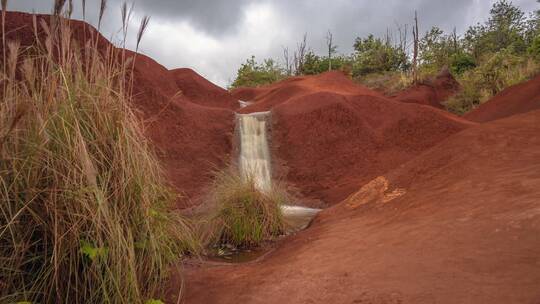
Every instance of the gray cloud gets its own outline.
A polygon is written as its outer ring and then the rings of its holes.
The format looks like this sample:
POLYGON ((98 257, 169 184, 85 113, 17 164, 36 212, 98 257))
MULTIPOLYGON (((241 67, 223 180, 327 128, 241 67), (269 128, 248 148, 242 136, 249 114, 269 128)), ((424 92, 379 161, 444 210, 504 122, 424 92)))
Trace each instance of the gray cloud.
POLYGON ((242 14, 242 8, 248 3, 253 2, 253 0, 216 0, 212 1, 202 0, 170 0, 150 1, 146 0, 137 2, 137 6, 148 14, 170 19, 174 20, 181 19, 185 19, 201 30, 217 35, 232 30, 237 23, 242 14))
MULTIPOLYGON (((143 41, 142 51, 168 67, 191 67, 209 79, 221 85, 226 85, 234 76, 239 65, 252 54, 261 59, 269 57, 280 58, 283 45, 293 49, 304 33, 308 33, 308 42, 313 51, 322 52, 325 44, 324 36, 328 30, 332 31, 340 53, 350 53, 355 37, 369 34, 384 35, 387 30, 395 31, 397 24, 411 24, 415 8, 419 14, 421 31, 426 31, 432 26, 438 26, 447 31, 455 28, 462 34, 469 25, 486 20, 493 0, 387 0, 381 1, 361 0, 200 0, 137 0, 132 26, 136 28, 142 15, 151 15, 152 19, 148 32, 143 41)), ((102 32, 108 37, 115 37, 120 27, 119 9, 123 0, 109 0, 102 32)), ((10 9, 46 13, 51 11, 52 1, 42 0, 10 0, 10 9)), ((87 0, 89 21, 95 26, 99 0, 87 0)), ((514 0, 513 2, 525 11, 531 11, 540 7, 534 0, 514 0)), ((81 18, 80 1, 75 0, 76 8, 75 18, 81 18)), ((127 45, 133 47, 133 34, 127 45)))

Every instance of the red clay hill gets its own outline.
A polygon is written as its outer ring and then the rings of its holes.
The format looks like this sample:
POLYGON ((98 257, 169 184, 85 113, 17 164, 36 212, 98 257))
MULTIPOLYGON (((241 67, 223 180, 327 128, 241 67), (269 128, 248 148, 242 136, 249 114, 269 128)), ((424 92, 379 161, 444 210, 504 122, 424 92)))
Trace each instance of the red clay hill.
POLYGON ((212 107, 223 108, 234 110, 239 108, 239 103, 237 99, 230 95, 228 91, 211 83, 191 69, 187 68, 178 68, 170 71, 179 89, 181 89, 183 95, 187 97, 191 101, 200 105, 212 107))
MULTIPOLYGON (((192 71, 187 69, 182 69, 170 71, 152 59, 141 54, 136 54, 134 74, 134 109, 144 124, 145 132, 154 144, 168 174, 170 181, 180 193, 186 194, 185 199, 196 198, 209 179, 208 173, 213 168, 222 166, 229 161, 231 156, 234 116, 233 110, 239 105, 228 92, 214 85, 192 71)), ((24 49, 35 44, 32 14, 8 12, 6 18, 7 40, 19 40, 24 49)), ((70 21, 74 39, 82 46, 92 37, 99 37, 99 49, 104 52, 113 46, 91 26, 79 21, 70 21)), ((49 23, 51 17, 47 15, 37 15, 38 35, 43 42, 46 35, 41 23, 49 23)), ((189 200, 183 200, 180 207, 190 205, 189 200)), ((135 56, 133 52, 127 50, 127 56, 135 56)))
POLYGON ((340 204, 322 212, 310 228, 289 238, 263 259, 249 264, 228 266, 205 265, 187 266, 185 303, 363 303, 380 304, 403 303, 425 304, 482 303, 538 303, 540 297, 540 180, 540 110, 472 127, 452 136, 421 153, 405 164, 373 180, 340 204))
POLYGON ((319 207, 337 203, 346 197, 361 185, 378 176, 408 161, 447 137, 468 127, 472 123, 432 107, 415 103, 404 103, 384 96, 367 88, 354 83, 341 72, 329 72, 316 76, 295 77, 266 87, 234 90, 232 94, 238 98, 252 97, 253 104, 239 111, 245 113, 272 110, 272 144, 275 176, 282 177, 292 186, 297 189, 300 197, 311 200, 310 205, 319 207))
POLYGON ((506 117, 517 114, 528 112, 533 110, 540 109, 540 75, 531 80, 511 87, 504 90, 487 102, 465 115, 465 118, 478 122, 486 122, 506 117))

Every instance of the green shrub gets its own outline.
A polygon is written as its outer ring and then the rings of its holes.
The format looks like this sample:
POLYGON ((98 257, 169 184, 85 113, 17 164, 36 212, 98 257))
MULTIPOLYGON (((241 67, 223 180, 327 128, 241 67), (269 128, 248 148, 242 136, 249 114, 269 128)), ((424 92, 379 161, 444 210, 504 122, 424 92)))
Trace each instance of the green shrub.
POLYGON ((520 83, 529 79, 539 72, 539 63, 525 57, 518 56, 507 50, 504 50, 493 54, 485 56, 481 64, 474 69, 466 71, 459 79, 462 89, 458 94, 449 99, 446 103, 447 109, 452 112, 461 115, 471 110, 489 99, 503 90, 513 85, 520 83))
POLYGON ((529 55, 538 61, 540 61, 540 35, 539 35, 535 37, 532 42, 528 49, 528 51, 529 55))
POLYGON ((249 87, 255 87, 267 84, 273 83, 286 77, 285 73, 273 59, 267 59, 261 64, 256 62, 255 57, 253 56, 238 68, 236 79, 235 79, 230 88, 249 87))
POLYGON ((450 69, 454 75, 458 76, 463 74, 463 73, 476 67, 476 64, 473 57, 471 55, 464 53, 459 53, 451 56, 450 61, 450 69))

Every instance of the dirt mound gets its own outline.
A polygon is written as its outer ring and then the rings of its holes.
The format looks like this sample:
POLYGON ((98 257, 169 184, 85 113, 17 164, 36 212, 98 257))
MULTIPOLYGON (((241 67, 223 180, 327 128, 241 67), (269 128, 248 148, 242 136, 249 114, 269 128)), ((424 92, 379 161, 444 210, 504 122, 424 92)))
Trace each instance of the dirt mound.
MULTIPOLYGON (((234 114, 230 109, 238 105, 237 101, 225 91, 211 84, 198 75, 188 70, 169 71, 152 59, 144 55, 126 51, 126 57, 135 57, 134 74, 134 110, 144 125, 145 132, 154 144, 173 185, 179 193, 186 194, 186 199, 181 202, 180 206, 190 205, 189 199, 197 197, 203 187, 208 183, 210 170, 221 166, 230 160, 232 148, 232 139, 234 127, 234 114)), ((6 18, 7 40, 20 40, 23 52, 35 45, 35 38, 32 15, 26 13, 8 12, 6 18)), ((74 39, 82 46, 93 37, 98 37, 100 50, 105 54, 107 49, 113 47, 107 40, 97 33, 93 27, 80 21, 70 21, 74 39)), ((51 16, 45 15, 37 15, 38 36, 43 44, 46 36, 45 30, 41 27, 42 22, 49 24, 51 16)))
POLYGON ((210 82, 191 69, 187 68, 182 68, 176 69, 170 71, 178 87, 189 100, 200 105, 211 107, 223 108, 233 110, 239 108, 238 100, 231 95, 228 91, 210 82))
MULTIPOLYGON (((251 90, 255 94, 251 105, 239 110, 240 114, 272 110, 272 154, 274 175, 286 181, 301 203, 314 207, 324 207, 338 203, 354 191, 362 184, 406 162, 421 152, 449 136, 473 124, 468 121, 432 107, 392 100, 379 93, 353 82, 342 73, 336 71, 313 76, 294 77, 271 85, 251 90)), ((447 75, 442 75, 433 82, 442 88, 447 81, 447 75)))
POLYGON ((536 303, 540 297, 538 286, 540 279, 540 245, 538 238, 540 229, 540 110, 473 127, 451 137, 392 172, 378 178, 364 187, 362 191, 345 202, 323 212, 309 229, 289 238, 261 261, 250 264, 230 266, 188 266, 185 285, 187 303, 404 303, 536 303))
POLYGON ((258 95, 262 94, 265 90, 264 88, 256 88, 242 87, 244 88, 240 88, 234 89, 230 92, 232 96, 239 100, 246 101, 250 101, 255 99, 258 95))
POLYGON ((299 197, 310 200, 311 206, 322 207, 334 204, 342 200, 358 188, 358 186, 408 161, 421 152, 431 147, 447 137, 468 127, 471 123, 440 110, 415 104, 402 103, 385 98, 371 95, 344 95, 322 91, 293 98, 273 108, 272 144, 275 175, 282 177, 293 186, 292 191, 299 193, 299 197))
POLYGON ((474 110, 466 114, 465 118, 478 122, 486 122, 506 117, 517 114, 528 112, 533 110, 540 109, 540 76, 537 77, 527 82, 516 85, 508 88, 474 110))
POLYGON ((436 78, 411 87, 397 94, 393 98, 399 101, 407 103, 414 103, 432 106, 438 108, 445 108, 441 103, 459 91, 460 85, 451 74, 448 70, 443 70, 436 78))
POLYGON ((239 111, 241 113, 247 113, 267 111, 279 104, 284 103, 293 98, 304 96, 318 92, 331 92, 344 95, 356 95, 360 94, 374 96, 383 96, 378 93, 358 84, 355 83, 341 72, 337 71, 334 71, 312 76, 304 76, 292 77, 268 86, 261 87, 253 89, 239 89, 234 93, 238 97, 243 97, 254 96, 250 99, 243 98, 242 100, 254 102, 253 104, 239 111))

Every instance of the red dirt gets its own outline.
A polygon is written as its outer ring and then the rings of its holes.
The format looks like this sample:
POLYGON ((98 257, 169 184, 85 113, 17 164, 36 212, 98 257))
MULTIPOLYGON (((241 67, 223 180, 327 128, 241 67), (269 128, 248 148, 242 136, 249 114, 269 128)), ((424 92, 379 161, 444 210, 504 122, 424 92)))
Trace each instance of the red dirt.
POLYGON ((257 88, 239 88, 232 92, 233 96, 245 101, 252 101, 254 104, 240 110, 239 113, 250 113, 254 112, 267 111, 279 104, 286 102, 290 99, 308 95, 313 93, 322 92, 331 92, 343 95, 357 95, 361 94, 375 96, 382 96, 382 95, 365 87, 355 83, 341 72, 334 71, 312 76, 302 76, 292 77, 271 85, 257 88))
POLYGON ((187 68, 178 68, 170 71, 178 87, 189 100, 200 105, 211 107, 223 108, 233 110, 239 109, 239 104, 238 99, 234 98, 228 91, 210 82, 191 69, 187 68))
POLYGON ((473 124, 472 123, 432 107, 395 101, 365 87, 354 83, 340 72, 332 72, 314 76, 295 77, 266 87, 257 88, 258 95, 253 99, 255 103, 239 111, 245 113, 272 110, 272 153, 275 175, 284 179, 303 204, 315 207, 323 207, 338 203, 364 183, 408 161, 421 152, 449 136, 473 124))
POLYGON ((234 89, 230 92, 232 96, 238 99, 239 100, 245 101, 249 101, 253 100, 259 95, 263 93, 264 93, 265 89, 263 88, 252 88, 247 87, 243 88, 240 88, 234 89))
MULTIPOLYGON (((540 110, 473 127, 451 137, 421 154, 413 160, 380 178, 343 203, 324 211, 308 229, 288 239, 261 261, 248 264, 225 266, 187 265, 185 303, 379 303, 441 303, 540 303, 540 297, 540 172, 540 110)), ((170 290, 179 291, 174 283, 170 290)))
POLYGON ((393 98, 399 101, 407 103, 414 103, 428 105, 438 108, 445 108, 441 103, 446 100, 451 96, 457 93, 460 89, 460 85, 451 74, 448 70, 443 70, 435 79, 426 81, 425 82, 409 88, 397 94, 393 98))
MULTIPOLYGON (((234 128, 234 113, 230 110, 239 105, 237 101, 225 91, 211 84, 198 75, 188 70, 169 71, 152 59, 141 54, 137 54, 134 72, 134 107, 137 114, 144 124, 145 132, 155 145, 159 156, 163 163, 171 183, 179 193, 185 194, 184 199, 179 203, 179 207, 185 207, 192 204, 191 199, 197 198, 210 179, 209 174, 211 170, 222 166, 231 159, 232 139, 234 128)), ((6 18, 7 40, 19 40, 24 48, 35 44, 33 27, 32 15, 26 13, 8 12, 6 18)), ((91 34, 96 35, 95 29, 79 21, 72 21, 71 26, 75 40, 82 44, 87 42, 91 34)), ((51 16, 37 15, 38 37, 43 40, 45 34, 41 27, 41 18, 48 24, 51 16)), ((103 52, 112 45, 99 34, 99 49, 103 52)), ((127 50, 127 56, 135 56, 133 52, 127 50)))
MULTIPOLYGON (((168 174, 169 179, 179 193, 185 194, 187 199, 197 199, 205 185, 210 181, 210 172, 227 164, 231 157, 234 126, 234 112, 225 109, 206 107, 193 103, 186 96, 176 95, 179 90, 173 78, 169 77, 170 72, 147 57, 138 57, 135 70, 136 84, 136 95, 135 106, 139 111, 140 117, 145 120, 145 130, 149 137, 156 146, 160 158, 168 174), (142 64, 147 60, 151 60, 148 64, 142 64)), ((183 200, 180 207, 186 207, 196 203, 189 201, 183 200)))
POLYGON ((529 81, 507 88, 487 102, 465 115, 467 119, 478 122, 486 122, 502 118, 508 117, 512 115, 528 112, 533 110, 540 109, 540 76, 537 77, 529 81))

